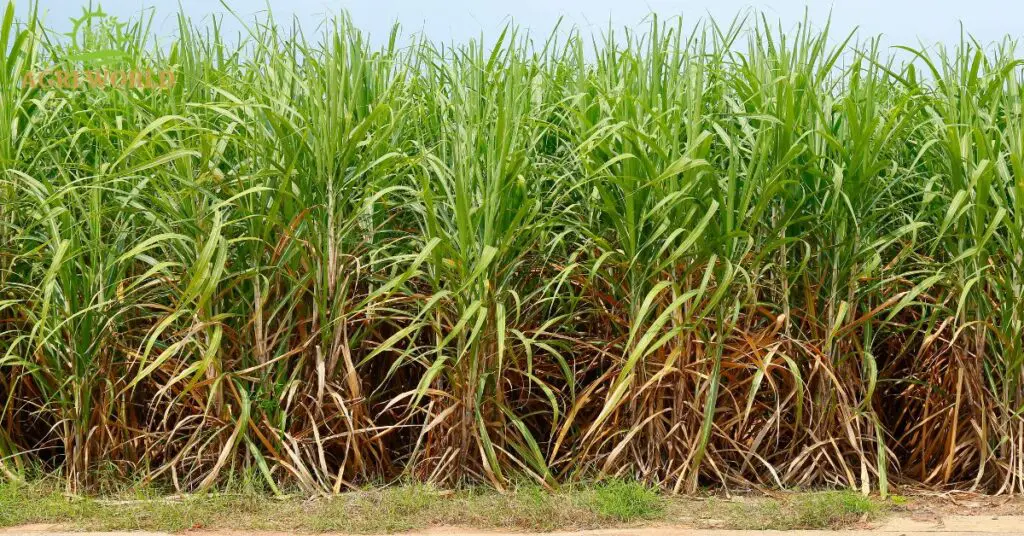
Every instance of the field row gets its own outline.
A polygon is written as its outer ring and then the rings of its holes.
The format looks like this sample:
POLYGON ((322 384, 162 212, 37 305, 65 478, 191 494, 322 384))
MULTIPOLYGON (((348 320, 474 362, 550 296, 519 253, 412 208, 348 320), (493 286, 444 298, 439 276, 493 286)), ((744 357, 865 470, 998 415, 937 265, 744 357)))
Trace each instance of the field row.
POLYGON ((1013 40, 983 45, 967 39, 956 49, 882 48, 876 40, 834 35, 810 22, 785 32, 757 16, 725 23, 652 22, 644 31, 528 36, 511 26, 490 44, 442 45, 396 32, 384 46, 374 46, 342 15, 309 37, 267 19, 250 23, 240 44, 181 15, 175 39, 156 45, 146 19, 124 23, 102 15, 84 18, 72 37, 57 35, 7 10, 0 35, 0 479, 56 472, 75 490, 88 490, 110 476, 197 490, 256 480, 271 491, 335 492, 398 477, 445 486, 482 482, 502 490, 522 478, 546 487, 606 476, 638 480, 680 493, 711 487, 838 487, 886 493, 891 483, 1024 493, 1024 92, 1024 72, 1013 40), (174 72, 166 87, 25 85, 26 72, 174 72))

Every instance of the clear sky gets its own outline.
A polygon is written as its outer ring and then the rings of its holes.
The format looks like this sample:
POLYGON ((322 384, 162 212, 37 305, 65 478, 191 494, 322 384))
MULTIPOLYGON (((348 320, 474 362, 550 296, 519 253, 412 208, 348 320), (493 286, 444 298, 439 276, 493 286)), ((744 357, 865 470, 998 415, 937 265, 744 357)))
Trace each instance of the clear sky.
MULTIPOLYGON (((254 1, 226 0, 232 8, 247 16, 263 11, 268 4, 280 22, 294 16, 311 31, 325 15, 347 9, 357 25, 376 39, 384 39, 393 22, 400 21, 407 32, 423 30, 432 39, 442 41, 462 41, 481 34, 494 35, 509 19, 528 29, 535 35, 548 33, 561 15, 567 22, 585 29, 602 30, 611 22, 615 26, 635 26, 651 12, 664 16, 683 15, 685 20, 694 21, 709 14, 717 19, 726 21, 751 9, 759 10, 788 26, 797 22, 808 8, 813 23, 822 24, 832 12, 833 27, 844 32, 859 26, 862 36, 883 34, 889 43, 912 44, 955 43, 959 41, 962 26, 982 42, 997 40, 1008 34, 1018 38, 1024 37, 1024 0, 519 0, 260 0, 254 1)), ((156 21, 159 29, 168 32, 178 7, 176 1, 142 0, 110 0, 99 4, 108 12, 124 18, 147 6, 156 6, 156 21)), ((61 28, 89 0, 40 0, 49 26, 61 28)), ((227 12, 218 0, 178 0, 185 11, 194 18, 227 12)), ((21 9, 28 0, 15 0, 21 9)))

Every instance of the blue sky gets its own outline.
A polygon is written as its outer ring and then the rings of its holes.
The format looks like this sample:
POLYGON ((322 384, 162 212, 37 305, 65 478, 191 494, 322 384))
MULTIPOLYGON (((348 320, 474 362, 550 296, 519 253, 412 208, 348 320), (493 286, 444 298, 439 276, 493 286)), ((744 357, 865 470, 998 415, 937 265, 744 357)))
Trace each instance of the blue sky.
MULTIPOLYGON (((634 26, 651 12, 664 16, 682 15, 691 22, 709 14, 720 20, 731 20, 736 14, 752 9, 760 10, 789 26, 802 18, 807 8, 814 23, 823 23, 831 10, 834 27, 844 32, 859 26, 862 36, 883 34, 889 43, 914 44, 955 43, 959 40, 962 22, 965 29, 985 43, 1007 36, 1024 37, 1024 1, 1016 0, 685 0, 522 0, 503 1, 483 0, 268 0, 248 1, 226 0, 235 10, 248 16, 265 10, 268 3, 280 22, 295 16, 308 28, 313 30, 325 14, 347 9, 358 26, 378 39, 383 39, 393 22, 400 21, 407 31, 424 31, 432 39, 442 41, 462 41, 481 34, 494 35, 509 19, 537 34, 546 34, 560 17, 575 25, 600 31, 611 21, 616 26, 634 26)), ((177 6, 175 1, 137 0, 100 1, 105 11, 124 17, 136 14, 146 6, 155 6, 157 27, 168 32, 177 6)), ((49 26, 60 27, 89 0, 40 0, 49 26)), ((218 0, 179 0, 185 11, 195 18, 226 12, 218 0)), ((28 0, 16 0, 21 8, 28 0)))

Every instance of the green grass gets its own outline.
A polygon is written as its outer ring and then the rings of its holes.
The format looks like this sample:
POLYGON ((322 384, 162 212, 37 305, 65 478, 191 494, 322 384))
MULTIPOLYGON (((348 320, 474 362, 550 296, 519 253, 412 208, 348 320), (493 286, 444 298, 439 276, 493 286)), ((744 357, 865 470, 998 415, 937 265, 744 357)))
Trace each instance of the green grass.
POLYGON ((780 494, 774 497, 737 497, 733 500, 709 499, 675 506, 669 517, 686 518, 689 525, 706 528, 753 530, 839 529, 880 520, 900 506, 890 500, 885 501, 849 491, 823 491, 780 494))
POLYGON ((117 496, 98 498, 68 497, 45 486, 5 486, 0 487, 0 527, 34 523, 59 523, 82 530, 163 530, 178 532, 194 528, 250 530, 292 530, 318 532, 391 533, 436 526, 460 526, 497 529, 546 531, 559 529, 592 528, 660 518, 659 497, 642 488, 601 486, 553 493, 529 486, 504 494, 482 489, 445 492, 419 484, 351 492, 331 498, 311 501, 294 497, 281 499, 255 494, 218 494, 178 497, 151 496, 146 498, 117 496))
MULTIPOLYGON (((370 39, 342 13, 307 33, 262 14, 235 40, 216 22, 179 13, 175 36, 156 44, 149 16, 124 22, 93 13, 70 38, 44 28, 34 15, 15 21, 13 4, 0 15, 0 480, 24 481, 36 473, 56 475, 75 494, 106 493, 109 480, 159 484, 183 495, 230 491, 323 498, 397 479, 454 491, 482 485, 505 493, 527 482, 545 490, 620 477, 671 493, 694 494, 703 489, 846 489, 887 494, 890 482, 1023 494, 1024 406, 1024 73, 1019 44, 1011 36, 983 43, 967 37, 950 47, 884 47, 873 36, 833 34, 824 20, 784 27, 755 14, 731 20, 650 19, 639 29, 530 35, 515 26, 471 42, 445 45, 401 32, 370 39), (175 70, 170 89, 28 87, 21 82, 30 70, 175 70)), ((594 516, 647 516, 646 492, 611 486, 594 516)), ((527 494, 535 509, 559 519, 547 499, 527 494)), ((420 503, 395 499, 398 521, 420 503)))
POLYGON ((363 533, 395 533, 443 526, 516 531, 547 531, 639 526, 650 523, 697 527, 755 529, 843 528, 865 519, 876 520, 890 508, 888 503, 845 492, 795 494, 782 500, 751 496, 740 502, 711 499, 700 500, 665 497, 642 485, 621 481, 570 488, 553 493, 528 484, 502 495, 484 487, 450 492, 415 484, 354 491, 329 498, 309 499, 295 496, 283 498, 254 493, 229 493, 179 496, 162 494, 150 489, 127 489, 101 497, 72 497, 53 489, 53 481, 22 485, 0 484, 0 528, 37 523, 58 525, 74 530, 118 531, 141 530, 183 532, 191 529, 363 533))
POLYGON ((640 483, 623 481, 613 481, 595 487, 593 491, 592 507, 595 512, 605 518, 623 522, 638 520, 654 519, 660 516, 664 508, 663 499, 656 490, 640 483))
POLYGON ((846 491, 826 492, 808 495, 795 501, 795 509, 797 513, 795 522, 804 527, 821 527, 840 528, 862 520, 870 520, 878 515, 880 508, 876 502, 858 493, 846 491))

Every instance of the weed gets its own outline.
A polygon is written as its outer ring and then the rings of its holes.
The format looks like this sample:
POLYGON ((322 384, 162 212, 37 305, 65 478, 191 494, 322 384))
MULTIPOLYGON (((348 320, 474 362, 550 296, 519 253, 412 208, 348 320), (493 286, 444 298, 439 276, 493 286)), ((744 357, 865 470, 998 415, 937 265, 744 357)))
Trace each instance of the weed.
POLYGON ((648 486, 638 482, 619 480, 614 480, 599 485, 593 490, 592 509, 602 517, 624 522, 656 518, 663 510, 663 501, 657 491, 648 486))

